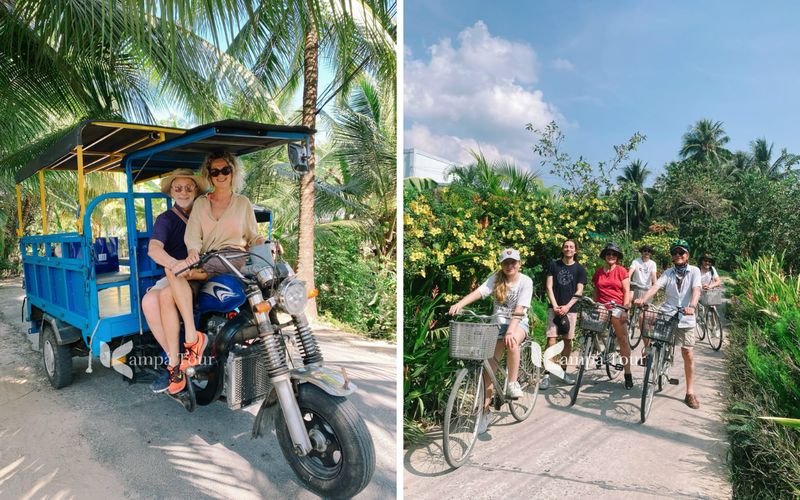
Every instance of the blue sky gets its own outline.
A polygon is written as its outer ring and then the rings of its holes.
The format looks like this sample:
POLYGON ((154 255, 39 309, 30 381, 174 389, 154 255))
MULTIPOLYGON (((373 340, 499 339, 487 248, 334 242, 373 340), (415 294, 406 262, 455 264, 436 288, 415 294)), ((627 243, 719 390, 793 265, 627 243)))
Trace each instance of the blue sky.
MULTIPOLYGON (((531 148, 536 138, 523 128, 529 121, 541 127, 554 118, 566 136, 565 149, 574 157, 582 155, 593 163, 613 157, 612 145, 624 143, 636 130, 648 137, 633 157, 642 159, 656 175, 663 171, 663 164, 677 158, 682 136, 691 124, 704 117, 723 122, 732 150, 747 150, 751 141, 762 136, 774 144, 774 158, 782 147, 800 154, 800 28, 800 4, 789 2, 754 3, 713 1, 519 2, 436 1, 406 0, 404 9, 405 63, 405 147, 416 147, 454 161, 466 161, 468 149, 479 146, 488 157, 512 159, 521 167, 539 168, 531 148)), ((559 181, 543 172, 546 186, 559 181)))

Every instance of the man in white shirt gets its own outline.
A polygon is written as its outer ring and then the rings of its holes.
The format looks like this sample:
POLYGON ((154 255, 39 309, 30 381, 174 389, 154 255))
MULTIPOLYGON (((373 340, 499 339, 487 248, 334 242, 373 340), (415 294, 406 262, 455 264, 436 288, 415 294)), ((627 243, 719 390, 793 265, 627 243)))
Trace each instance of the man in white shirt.
POLYGON ((661 288, 665 288, 666 300, 660 311, 670 315, 681 309, 683 313, 674 334, 674 343, 681 346, 682 355, 684 362, 687 390, 684 402, 692 409, 698 409, 700 404, 694 392, 693 379, 694 368, 693 357, 693 348, 695 341, 695 311, 701 292, 701 280, 700 271, 697 267, 689 265, 689 244, 684 240, 677 240, 670 246, 670 253, 674 267, 667 269, 651 288, 641 297, 635 301, 637 306, 641 306, 661 288))
POLYGON ((629 269, 629 273, 631 277, 631 287, 634 294, 634 299, 638 298, 656 283, 657 271, 657 265, 651 258, 654 249, 649 245, 644 245, 639 248, 641 256, 633 260, 629 269))

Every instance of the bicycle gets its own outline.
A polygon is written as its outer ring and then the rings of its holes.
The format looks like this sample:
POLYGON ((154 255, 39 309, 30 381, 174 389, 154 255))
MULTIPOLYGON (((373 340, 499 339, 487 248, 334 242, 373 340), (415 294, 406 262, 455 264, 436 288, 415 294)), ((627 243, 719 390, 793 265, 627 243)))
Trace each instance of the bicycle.
POLYGON ((573 406, 578 396, 585 372, 591 362, 595 363, 597 370, 604 364, 609 380, 613 380, 625 369, 618 349, 615 332, 611 323, 611 318, 617 311, 626 312, 626 308, 612 302, 608 304, 598 303, 590 298, 576 295, 579 300, 579 313, 578 326, 581 330, 579 364, 574 386, 571 392, 569 406, 573 406), (606 331, 607 335, 604 346, 601 346, 599 338, 606 331))
POLYGON ((507 403, 512 416, 519 422, 526 420, 533 411, 539 391, 539 384, 542 374, 541 349, 536 342, 527 337, 520 346, 520 364, 518 378, 523 394, 522 398, 512 399, 505 397, 508 384, 507 370, 503 358, 499 361, 493 358, 500 328, 499 324, 491 323, 492 317, 480 315, 468 310, 463 310, 461 316, 466 313, 479 322, 450 321, 449 358, 463 360, 465 365, 458 371, 446 405, 443 432, 443 448, 445 460, 452 468, 458 468, 466 462, 477 439, 477 433, 483 409, 485 396, 484 385, 484 375, 488 376, 494 389, 491 406, 498 410, 507 403), (538 353, 538 363, 534 363, 533 353, 538 353), (494 360, 496 368, 490 363, 490 359, 494 360))
POLYGON ((703 290, 698 305, 696 327, 698 336, 698 340, 702 341, 707 337, 709 344, 713 350, 717 351, 721 348, 723 339, 723 330, 717 307, 723 303, 723 289, 718 287, 710 289, 703 290))
MULTIPOLYGON (((641 328, 637 328, 639 319, 641 315, 641 311, 639 307, 632 306, 628 324, 628 337, 630 346, 632 350, 638 346, 641 341, 641 328)), ((647 289, 641 289, 632 285, 633 295, 633 300, 637 299, 646 293, 647 289)))
POLYGON ((646 304, 642 313, 641 329, 643 338, 650 339, 650 345, 646 348, 647 358, 642 386, 642 392, 640 410, 641 423, 645 422, 650 413, 655 393, 663 390, 664 379, 673 386, 679 383, 678 378, 670 378, 669 371, 674 361, 674 333, 680 318, 680 312, 673 315, 669 315, 660 311, 657 307, 651 304, 646 304))

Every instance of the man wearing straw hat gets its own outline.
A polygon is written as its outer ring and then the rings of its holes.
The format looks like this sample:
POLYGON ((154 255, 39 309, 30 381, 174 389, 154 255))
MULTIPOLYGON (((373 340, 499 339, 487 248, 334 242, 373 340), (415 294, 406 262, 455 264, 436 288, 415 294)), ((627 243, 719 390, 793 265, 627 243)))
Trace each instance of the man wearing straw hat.
MULTIPOLYGON (((195 200, 198 196, 208 191, 208 181, 203 177, 194 175, 190 169, 182 168, 172 172, 161 180, 161 192, 173 199, 174 203, 171 209, 159 215, 155 221, 149 243, 148 254, 157 264, 169 269, 185 259, 188 254, 184 239, 187 222, 195 200)), ((149 289, 142 300, 142 309, 151 331, 169 358, 168 369, 150 387, 155 392, 169 391, 172 395, 179 392, 185 387, 185 379, 181 371, 176 369, 180 363, 179 352, 179 313, 169 289, 169 281, 164 277, 149 289)), ((187 278, 197 285, 207 278, 203 270, 192 270, 187 278)))

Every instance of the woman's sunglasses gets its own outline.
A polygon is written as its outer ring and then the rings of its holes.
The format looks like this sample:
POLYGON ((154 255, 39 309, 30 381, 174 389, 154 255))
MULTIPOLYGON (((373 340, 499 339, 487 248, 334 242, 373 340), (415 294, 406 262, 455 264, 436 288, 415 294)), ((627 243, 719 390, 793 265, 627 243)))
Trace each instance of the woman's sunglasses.
POLYGON ((176 186, 174 185, 172 186, 172 190, 176 193, 180 193, 184 192, 191 193, 195 191, 195 187, 192 183, 192 185, 180 186, 181 185, 176 186))
POLYGON ((226 176, 231 174, 232 170, 231 166, 227 166, 220 169, 210 169, 209 174, 212 177, 216 177, 220 175, 224 175, 226 176))
POLYGON ((671 257, 672 256, 682 256, 686 254, 687 253, 685 250, 681 249, 677 249, 670 252, 671 257))

